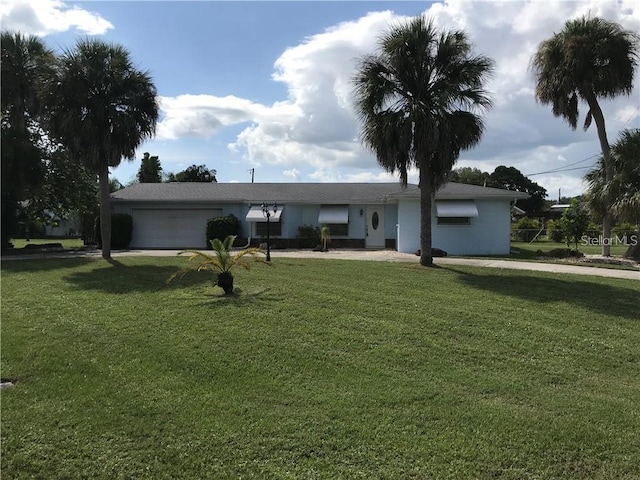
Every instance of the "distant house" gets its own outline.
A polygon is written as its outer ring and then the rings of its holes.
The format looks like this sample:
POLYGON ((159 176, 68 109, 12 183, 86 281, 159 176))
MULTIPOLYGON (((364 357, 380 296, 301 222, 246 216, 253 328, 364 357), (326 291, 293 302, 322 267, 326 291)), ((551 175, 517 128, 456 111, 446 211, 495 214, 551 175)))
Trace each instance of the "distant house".
MULTIPOLYGON (((241 238, 257 244, 266 237, 266 221, 261 208, 262 203, 277 204, 278 210, 270 219, 270 234, 279 246, 297 246, 298 227, 303 225, 318 226, 325 224, 329 225, 333 247, 368 248, 374 249, 391 248, 410 254, 420 248, 420 190, 416 184, 403 188, 397 183, 139 183, 111 194, 113 213, 127 213, 133 216, 133 234, 131 248, 206 248, 206 225, 209 218, 232 214, 241 220, 241 238)), ((528 195, 517 192, 464 184, 448 183, 437 192, 432 212, 433 246, 454 255, 471 254, 507 254, 510 249, 510 216, 512 203, 528 195)))

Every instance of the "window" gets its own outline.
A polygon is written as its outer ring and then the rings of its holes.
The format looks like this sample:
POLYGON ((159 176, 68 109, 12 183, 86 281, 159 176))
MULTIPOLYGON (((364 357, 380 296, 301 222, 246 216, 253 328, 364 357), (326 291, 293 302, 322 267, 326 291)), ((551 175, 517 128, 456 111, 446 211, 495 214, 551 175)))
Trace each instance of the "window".
POLYGON ((437 225, 470 225, 470 217, 437 217, 437 225))
MULTIPOLYGON (((271 220, 269 223, 269 231, 270 237, 281 236, 282 232, 282 226, 280 221, 271 220)), ((256 228, 256 237, 265 237, 266 239, 267 233, 267 222, 266 221, 262 222, 255 222, 256 228)))
POLYGON ((331 237, 332 236, 348 236, 348 224, 326 224, 329 229, 331 237))
POLYGON ((331 236, 348 236, 349 209, 348 205, 321 205, 321 206, 318 218, 318 223, 321 225, 327 225, 331 236))

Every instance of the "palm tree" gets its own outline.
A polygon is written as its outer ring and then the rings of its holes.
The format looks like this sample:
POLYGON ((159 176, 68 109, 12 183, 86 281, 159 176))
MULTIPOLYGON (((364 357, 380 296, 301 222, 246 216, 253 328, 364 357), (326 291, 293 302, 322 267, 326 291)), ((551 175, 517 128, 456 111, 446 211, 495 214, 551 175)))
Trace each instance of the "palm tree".
POLYGON ((608 208, 616 220, 629 222, 638 225, 638 230, 635 245, 633 241, 623 256, 640 260, 640 129, 625 129, 620 135, 617 142, 611 148, 610 164, 614 175, 610 181, 606 181, 603 158, 601 157, 596 168, 588 173, 585 178, 589 184, 588 201, 594 211, 601 213, 608 208))
POLYGON ((232 235, 226 237, 224 241, 216 238, 209 240, 214 253, 210 254, 197 250, 185 250, 178 254, 190 253, 189 261, 196 261, 196 263, 191 264, 171 275, 167 281, 168 283, 177 277, 183 277, 186 273, 194 271, 211 271, 216 272, 216 281, 215 285, 221 287, 226 294, 233 294, 234 281, 232 270, 236 267, 250 268, 252 262, 269 263, 259 255, 264 255, 264 251, 258 248, 246 248, 232 254, 232 251, 236 236, 232 235))
POLYGON ((106 260, 111 258, 111 235, 109 183, 109 167, 117 167, 123 158, 134 160, 136 147, 154 135, 159 109, 155 87, 148 72, 136 69, 125 47, 92 39, 83 39, 78 41, 74 49, 65 51, 58 60, 47 90, 47 103, 50 115, 51 130, 72 155, 98 175, 100 188, 100 214, 102 245, 102 255, 106 260))
POLYGON ((401 183, 406 187, 409 168, 418 167, 421 196, 421 265, 432 266, 431 210, 435 191, 445 182, 461 151, 470 148, 479 142, 484 128, 482 118, 475 113, 490 108, 491 101, 482 84, 493 70, 493 61, 486 56, 472 55, 470 42, 462 31, 439 32, 431 20, 420 16, 394 26, 380 39, 378 53, 360 58, 357 75, 353 78, 356 111, 361 123, 361 138, 365 146, 375 153, 379 164, 391 173, 399 172, 401 183))
MULTIPOLYGON (((637 64, 638 56, 639 37, 635 33, 625 30, 617 23, 598 18, 582 17, 566 22, 562 30, 540 44, 532 60, 532 67, 536 80, 536 99, 543 104, 551 104, 553 114, 563 118, 568 122, 572 129, 576 130, 579 114, 578 105, 580 100, 586 102, 589 108, 583 126, 585 132, 594 120, 595 121, 602 154, 602 159, 606 182, 612 181, 613 175, 604 117, 598 99, 613 98, 620 95, 629 95, 633 88, 634 71, 637 64)), ((610 238, 611 230, 611 216, 608 210, 604 212, 603 223, 603 238, 610 238)), ((607 257, 610 253, 609 245, 604 242, 601 253, 607 257)))
POLYGON ((54 54, 42 41, 39 37, 29 35, 25 36, 18 32, 2 31, 0 40, 2 54, 1 62, 2 66, 0 73, 2 116, 7 118, 11 126, 21 133, 26 134, 29 121, 37 121, 42 111, 39 95, 41 88, 41 80, 47 73, 55 58, 54 54))
POLYGON ((1 183, 2 201, 2 221, 0 246, 4 250, 9 244, 9 240, 17 227, 17 219, 18 201, 26 199, 41 187, 45 174, 43 162, 44 153, 39 145, 39 129, 43 112, 39 99, 41 80, 54 58, 53 54, 37 36, 25 36, 17 32, 2 31, 0 39, 1 51, 0 85, 1 115, 1 159, 2 179, 1 183))

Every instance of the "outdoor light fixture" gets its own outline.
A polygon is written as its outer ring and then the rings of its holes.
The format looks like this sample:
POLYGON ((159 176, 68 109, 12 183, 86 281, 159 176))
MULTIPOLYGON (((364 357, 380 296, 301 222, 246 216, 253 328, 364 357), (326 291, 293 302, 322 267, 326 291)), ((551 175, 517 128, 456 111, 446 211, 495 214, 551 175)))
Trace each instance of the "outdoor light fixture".
POLYGON ((278 210, 277 204, 275 202, 271 207, 265 202, 261 205, 263 214, 267 219, 267 248, 266 261, 271 262, 270 249, 270 220, 271 216, 276 214, 278 210))
POLYGON ((360 209, 359 213, 361 217, 362 217, 364 213, 363 209, 360 209))

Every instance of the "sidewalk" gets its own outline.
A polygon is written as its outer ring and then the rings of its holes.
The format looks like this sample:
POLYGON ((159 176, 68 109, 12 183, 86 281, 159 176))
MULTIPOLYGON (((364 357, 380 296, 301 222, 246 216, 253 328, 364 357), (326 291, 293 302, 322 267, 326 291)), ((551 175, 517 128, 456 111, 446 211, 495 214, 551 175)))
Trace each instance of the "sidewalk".
MULTIPOLYGON (((640 280, 640 270, 636 271, 574 265, 517 261, 511 260, 480 258, 439 257, 434 259, 434 263, 441 266, 458 265, 493 268, 563 273, 635 280, 640 280)), ((391 250, 331 250, 327 252, 314 252, 306 250, 272 250, 271 255, 272 261, 276 261, 280 258, 317 258, 347 260, 402 262, 418 264, 419 259, 416 255, 401 253, 391 250)), ((2 261, 25 259, 64 258, 100 258, 101 254, 97 249, 90 251, 50 252, 3 256, 2 261)), ((111 252, 113 258, 132 256, 176 256, 180 250, 115 250, 111 252)))

